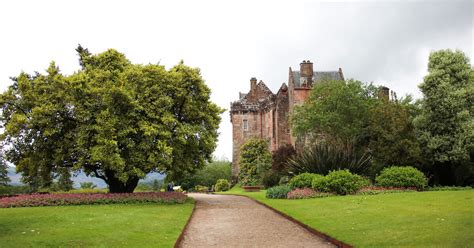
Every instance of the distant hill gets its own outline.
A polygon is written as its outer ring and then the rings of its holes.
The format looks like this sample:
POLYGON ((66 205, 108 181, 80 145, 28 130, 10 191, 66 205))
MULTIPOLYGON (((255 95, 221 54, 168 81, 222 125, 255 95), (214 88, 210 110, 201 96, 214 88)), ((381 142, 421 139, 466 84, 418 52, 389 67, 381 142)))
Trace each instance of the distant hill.
MULTIPOLYGON (((85 173, 81 172, 80 173, 73 177, 72 178, 74 185, 75 188, 79 188, 81 182, 92 182, 98 186, 98 188, 106 188, 107 186, 105 182, 101 179, 93 177, 87 176, 85 173)), ((21 180, 20 182, 21 177, 19 173, 18 175, 15 170, 16 170, 15 167, 7 167, 8 175, 9 176, 11 180, 10 184, 15 185, 22 185, 21 180)), ((146 178, 139 181, 144 182, 149 182, 155 180, 155 179, 160 180, 164 179, 165 175, 164 174, 156 173, 150 173, 145 177, 146 178)))

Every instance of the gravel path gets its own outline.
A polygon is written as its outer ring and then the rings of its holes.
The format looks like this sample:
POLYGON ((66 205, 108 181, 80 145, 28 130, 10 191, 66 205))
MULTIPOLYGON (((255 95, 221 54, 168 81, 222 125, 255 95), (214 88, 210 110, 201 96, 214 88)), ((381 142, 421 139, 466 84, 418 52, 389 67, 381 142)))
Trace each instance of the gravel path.
POLYGON ((196 209, 185 233, 180 247, 335 247, 327 242, 298 225, 286 219, 267 208, 245 197, 240 196, 201 194, 188 194, 196 200, 196 209))

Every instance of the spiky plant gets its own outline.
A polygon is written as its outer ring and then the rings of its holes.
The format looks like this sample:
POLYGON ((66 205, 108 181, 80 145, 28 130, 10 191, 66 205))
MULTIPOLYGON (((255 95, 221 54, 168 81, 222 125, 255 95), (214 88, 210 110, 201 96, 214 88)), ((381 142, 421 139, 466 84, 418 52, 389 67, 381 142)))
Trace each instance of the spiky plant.
POLYGON ((324 143, 320 143, 308 147, 296 156, 288 160, 286 166, 289 174, 296 175, 306 172, 326 175, 331 171, 336 170, 347 169, 351 172, 357 174, 366 175, 371 165, 372 156, 366 151, 357 151, 352 144, 338 145, 331 145, 324 143))

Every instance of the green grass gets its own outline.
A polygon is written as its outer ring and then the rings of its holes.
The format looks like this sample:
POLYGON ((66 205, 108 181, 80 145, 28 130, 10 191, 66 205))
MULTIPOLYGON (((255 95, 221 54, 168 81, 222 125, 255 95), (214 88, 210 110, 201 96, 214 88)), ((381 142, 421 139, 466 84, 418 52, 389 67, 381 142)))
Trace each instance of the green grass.
POLYGON ((239 188, 233 188, 226 194, 237 194, 249 196, 293 217, 302 222, 335 238, 358 247, 474 247, 474 190, 456 191, 421 192, 416 192, 370 195, 337 196, 324 198, 296 200, 272 199, 265 198, 265 192, 245 192, 239 188))
POLYGON ((190 200, 183 204, 166 205, 146 204, 127 205, 123 204, 78 206, 43 207, 21 208, 0 209, 0 247, 173 247, 192 211, 194 203, 190 200))

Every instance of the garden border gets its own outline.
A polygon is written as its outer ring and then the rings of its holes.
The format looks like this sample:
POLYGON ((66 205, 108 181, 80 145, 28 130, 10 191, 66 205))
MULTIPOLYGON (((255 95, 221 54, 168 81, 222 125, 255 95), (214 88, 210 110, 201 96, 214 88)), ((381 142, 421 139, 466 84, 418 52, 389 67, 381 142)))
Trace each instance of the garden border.
POLYGON ((188 196, 188 198, 192 199, 194 204, 193 207, 192 212, 185 225, 180 234, 173 247, 176 248, 182 247, 181 246, 182 241, 183 243, 185 233, 187 232, 189 225, 191 221, 194 216, 194 215, 196 208, 196 204, 197 206, 195 199, 188 196))
POLYGON ((298 225, 302 227, 311 233, 315 235, 324 239, 324 240, 329 242, 340 248, 352 248, 353 246, 336 239, 307 225, 296 219, 284 213, 279 211, 268 205, 264 203, 245 195, 231 194, 225 194, 228 195, 241 196, 246 197, 259 204, 271 210, 281 216, 298 225))

